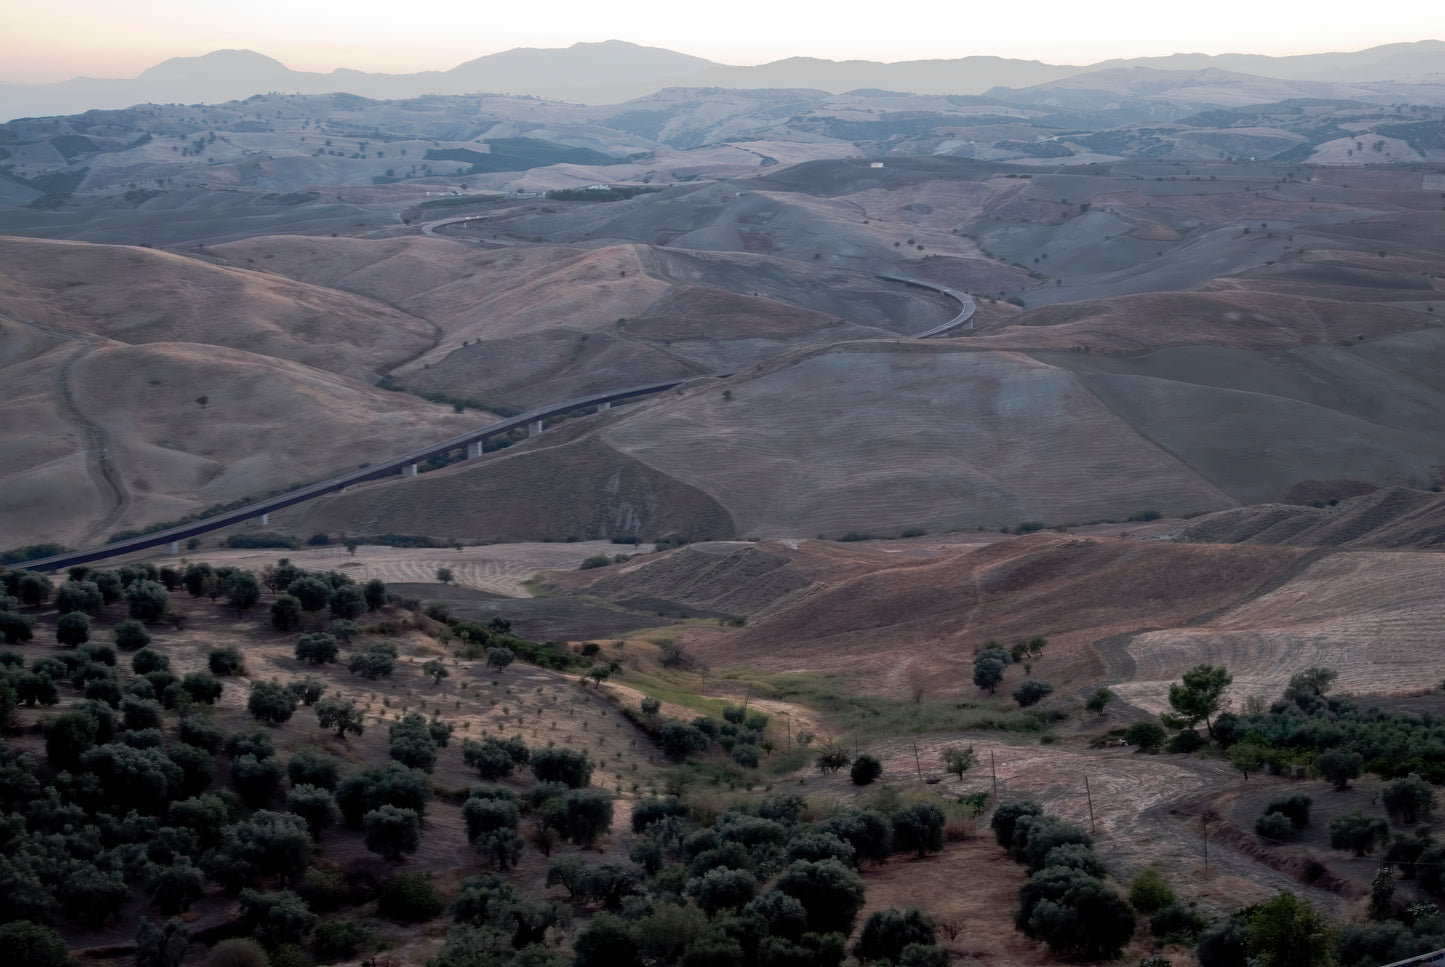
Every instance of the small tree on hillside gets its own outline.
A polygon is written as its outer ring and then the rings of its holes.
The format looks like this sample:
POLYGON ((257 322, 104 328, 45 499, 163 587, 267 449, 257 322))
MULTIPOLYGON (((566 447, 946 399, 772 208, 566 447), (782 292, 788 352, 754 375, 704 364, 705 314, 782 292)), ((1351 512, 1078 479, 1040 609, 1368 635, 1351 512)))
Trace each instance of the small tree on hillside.
POLYGON ((313 706, 320 727, 327 729, 334 729, 338 738, 345 739, 347 734, 362 735, 364 730, 364 717, 354 702, 337 699, 322 699, 313 706))
POLYGON ((1180 730, 1192 730, 1201 720, 1205 723, 1208 734, 1213 738, 1211 718, 1226 705, 1225 695, 1232 682, 1232 677, 1225 667, 1199 664, 1184 673, 1181 682, 1170 685, 1168 699, 1173 712, 1162 717, 1168 727, 1180 730))
POLYGON ((254 718, 272 726, 281 724, 289 720, 296 708, 296 700, 285 687, 274 680, 253 683, 247 706, 248 710, 254 718))
POLYGON ((61 615, 57 622, 56 631, 57 642, 70 647, 76 647, 90 640, 91 622, 90 616, 78 610, 61 615))
POLYGON ((961 779, 964 773, 978 762, 978 756, 972 744, 965 747, 951 746, 944 749, 942 755, 945 767, 948 772, 955 774, 961 779))

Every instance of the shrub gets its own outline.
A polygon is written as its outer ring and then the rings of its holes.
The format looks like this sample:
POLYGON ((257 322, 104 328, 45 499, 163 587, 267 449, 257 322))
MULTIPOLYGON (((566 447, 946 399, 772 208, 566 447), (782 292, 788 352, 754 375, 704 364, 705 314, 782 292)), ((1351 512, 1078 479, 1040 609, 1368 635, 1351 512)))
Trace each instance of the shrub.
POLYGON ((319 961, 326 963, 355 958, 362 948, 371 945, 375 939, 373 931, 363 923, 351 919, 339 918, 323 921, 318 924, 313 934, 313 949, 319 961))
POLYGON ((1131 882, 1129 902, 1139 912, 1148 915, 1177 902, 1172 889, 1159 873, 1150 867, 1138 872, 1131 882))
POLYGON ((1388 839, 1388 827, 1384 819, 1367 817, 1357 810, 1356 812, 1334 818, 1329 823, 1330 846, 1335 849, 1353 851, 1356 857, 1363 857, 1378 845, 1388 839))
POLYGON ((212 948, 207 959, 208 967, 269 967, 269 959, 264 949, 257 941, 249 937, 233 937, 221 941, 212 948))
POLYGON ((1042 808, 1035 802, 1027 800, 1000 803, 990 821, 990 826, 994 831, 998 845, 1007 848, 1012 847, 1016 825, 1021 818, 1042 815, 1042 808))
POLYGON ((1309 824, 1310 812, 1312 804, 1312 799, 1304 794, 1296 794, 1289 797, 1271 800, 1264 810, 1265 814, 1280 814, 1286 817, 1295 829, 1301 829, 1309 824))
POLYGON ((420 818, 416 810, 383 804, 363 815, 364 838, 367 849, 391 860, 396 860, 415 851, 420 845, 420 818))
POLYGON ((238 649, 233 646, 227 646, 223 648, 212 650, 208 655, 208 667, 213 674, 221 676, 236 675, 242 675, 245 671, 244 661, 238 649))
POLYGON ((1036 704, 1053 692, 1053 686, 1048 682, 1031 679, 1026 679, 1012 694, 1013 699, 1021 707, 1030 707, 1036 704))
POLYGON ((1264 839, 1285 842, 1295 839, 1298 830, 1288 816, 1278 812, 1264 812, 1256 819, 1255 828, 1256 833, 1264 839))
POLYGON ((1159 724, 1152 722, 1136 722, 1125 731, 1124 738, 1128 744, 1135 747, 1138 752, 1149 754, 1157 753, 1163 746, 1166 736, 1164 730, 1159 724))
POLYGON ((850 777, 853 784, 860 786, 869 785, 881 776, 883 769, 881 761, 876 757, 867 753, 862 753, 855 759, 850 770, 850 777))
POLYGON ((541 749, 531 754, 531 769, 538 782, 560 782, 574 789, 586 786, 590 781, 594 765, 586 753, 559 747, 541 749))
POLYGON ((289 720, 294 713, 297 704, 294 696, 275 680, 264 682, 254 682, 247 703, 247 709, 254 718, 272 726, 281 724, 289 720))
POLYGON ((920 858, 931 852, 940 852, 943 847, 944 814, 938 806, 929 802, 920 802, 897 810, 890 817, 893 828, 894 847, 898 850, 912 850, 920 858))
POLYGON ((151 637, 142 623, 131 619, 126 619, 116 624, 112 631, 113 639, 117 648, 130 651, 144 648, 150 644, 151 637))
POLYGON ((896 962, 901 958, 905 947, 912 945, 932 946, 935 940, 935 930, 932 918, 917 909, 910 909, 902 913, 895 909, 876 910, 866 920, 858 941, 854 948, 854 954, 862 960, 896 962))
POLYGON ((430 876, 414 872, 405 872, 392 877, 383 884, 377 893, 378 913, 383 917, 403 923, 417 923, 432 919, 441 914, 444 904, 430 876))
POLYGON ((1403 824, 1414 824, 1428 819, 1434 810, 1435 796, 1431 785, 1418 777, 1408 777, 1396 781, 1386 788, 1383 795, 1384 804, 1391 815, 1403 824))

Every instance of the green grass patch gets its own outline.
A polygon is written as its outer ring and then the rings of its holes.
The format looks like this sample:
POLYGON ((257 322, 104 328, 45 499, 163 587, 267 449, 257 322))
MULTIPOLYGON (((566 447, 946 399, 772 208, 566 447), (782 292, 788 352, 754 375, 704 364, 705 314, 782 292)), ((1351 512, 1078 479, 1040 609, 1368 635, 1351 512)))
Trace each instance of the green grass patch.
POLYGON ((822 675, 788 675, 760 683, 757 693, 762 697, 800 704, 818 710, 839 733, 857 732, 870 740, 943 731, 978 731, 985 730, 1027 733, 1043 733, 1049 725, 1049 714, 1036 710, 1022 710, 975 702, 915 702, 900 698, 850 693, 838 680, 822 675))

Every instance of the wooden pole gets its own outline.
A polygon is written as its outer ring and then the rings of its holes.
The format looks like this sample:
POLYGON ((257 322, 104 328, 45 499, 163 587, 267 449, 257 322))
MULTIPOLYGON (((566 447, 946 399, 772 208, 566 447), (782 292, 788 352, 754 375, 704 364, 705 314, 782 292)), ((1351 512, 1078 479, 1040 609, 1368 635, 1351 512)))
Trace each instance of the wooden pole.
POLYGON ((1083 776, 1086 789, 1086 800, 1087 798, 1091 827, 1091 834, 1096 834, 1095 820, 1094 815, 1091 792, 1087 775, 1083 776))
POLYGON ((916 740, 912 744, 915 758, 915 762, 918 776, 921 782, 923 778, 921 771, 921 763, 918 752, 916 740))
POLYGON ((990 750, 990 761, 992 777, 993 796, 996 801, 998 798, 998 783, 994 751, 990 750))

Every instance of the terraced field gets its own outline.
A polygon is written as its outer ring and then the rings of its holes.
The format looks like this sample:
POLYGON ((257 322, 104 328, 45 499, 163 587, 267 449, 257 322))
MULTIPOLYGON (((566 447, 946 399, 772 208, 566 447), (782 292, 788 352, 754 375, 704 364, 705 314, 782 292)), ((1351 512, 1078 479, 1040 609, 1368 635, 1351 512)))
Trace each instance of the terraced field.
POLYGON ((1357 694, 1406 695, 1432 691, 1445 677, 1445 655, 1438 646, 1445 637, 1445 602, 1438 590, 1445 585, 1445 555, 1411 552, 1342 551, 1325 557, 1280 588, 1229 611, 1200 627, 1148 632, 1135 636, 1126 648, 1137 665, 1133 681, 1120 684, 1116 690, 1131 703, 1155 714, 1167 707, 1167 685, 1188 668, 1202 662, 1226 665, 1235 677, 1234 693, 1239 697, 1257 695, 1273 700, 1296 672, 1319 664, 1339 671, 1338 690, 1357 694))

